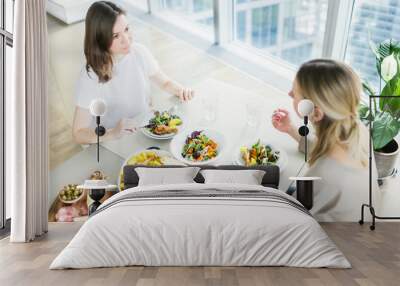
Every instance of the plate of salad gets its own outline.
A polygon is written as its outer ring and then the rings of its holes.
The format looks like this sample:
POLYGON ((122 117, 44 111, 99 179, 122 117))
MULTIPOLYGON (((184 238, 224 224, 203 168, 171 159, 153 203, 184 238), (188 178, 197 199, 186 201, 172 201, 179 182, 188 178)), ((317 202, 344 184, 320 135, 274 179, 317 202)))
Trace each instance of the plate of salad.
POLYGON ((241 146, 238 153, 237 152, 236 162, 238 165, 247 166, 272 165, 276 165, 280 167, 281 172, 286 166, 288 158, 286 152, 282 150, 277 148, 271 144, 267 142, 262 142, 260 139, 254 142, 241 146))
POLYGON ((183 125, 183 121, 180 115, 170 113, 169 111, 155 111, 150 113, 146 116, 141 129, 144 135, 151 138, 156 139, 170 139, 174 137, 179 131, 183 125))
POLYGON ((180 134, 173 138, 170 145, 171 152, 174 156, 174 157, 183 162, 190 165, 204 165, 213 163, 221 157, 223 153, 225 142, 224 136, 219 132, 212 130, 193 130, 180 133, 180 134))
POLYGON ((183 165, 182 162, 174 158, 170 152, 162 150, 150 150, 146 149, 141 151, 135 152, 128 156, 122 165, 120 169, 118 180, 118 186, 120 191, 125 189, 124 183, 123 170, 126 165, 142 165, 155 167, 159 166, 168 165, 183 165))

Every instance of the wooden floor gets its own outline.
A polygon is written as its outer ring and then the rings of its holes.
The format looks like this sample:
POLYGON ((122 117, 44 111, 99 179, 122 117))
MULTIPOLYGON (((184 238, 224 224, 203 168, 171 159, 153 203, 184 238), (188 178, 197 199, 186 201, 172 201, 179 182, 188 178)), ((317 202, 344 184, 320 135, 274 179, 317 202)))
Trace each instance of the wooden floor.
POLYGON ((80 227, 80 223, 65 224, 52 222, 47 235, 29 244, 10 244, 7 238, 0 241, 0 285, 4 286, 13 285, 58 285, 135 285, 139 286, 158 285, 178 286, 183 285, 243 285, 247 286, 258 285, 347 285, 380 285, 385 286, 400 285, 400 223, 379 223, 375 232, 369 230, 368 225, 360 226, 354 223, 340 223, 324 224, 323 227, 349 260, 354 268, 348 270, 334 269, 313 269, 278 267, 132 267, 101 269, 75 270, 48 270, 49 265, 55 257, 66 245, 80 227))

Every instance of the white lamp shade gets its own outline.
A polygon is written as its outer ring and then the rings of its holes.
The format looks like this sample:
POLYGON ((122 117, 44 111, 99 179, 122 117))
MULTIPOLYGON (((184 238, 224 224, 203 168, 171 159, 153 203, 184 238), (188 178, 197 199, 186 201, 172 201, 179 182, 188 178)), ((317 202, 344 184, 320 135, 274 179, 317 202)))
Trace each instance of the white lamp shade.
POLYGON ((314 105, 312 101, 307 99, 304 99, 300 101, 298 105, 298 111, 300 115, 304 117, 307 116, 308 116, 313 113, 314 109, 314 105))
POLYGON ((107 107, 106 102, 102 99, 98 98, 100 99, 95 99, 91 101, 89 111, 90 109, 90 113, 94 116, 102 116, 106 113, 107 109, 107 107))

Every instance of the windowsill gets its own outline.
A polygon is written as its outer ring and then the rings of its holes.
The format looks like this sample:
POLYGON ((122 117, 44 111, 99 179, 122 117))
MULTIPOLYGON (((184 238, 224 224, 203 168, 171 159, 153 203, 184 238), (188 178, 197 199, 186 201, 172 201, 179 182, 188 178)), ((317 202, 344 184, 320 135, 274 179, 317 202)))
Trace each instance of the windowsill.
POLYGON ((206 35, 205 31, 198 27, 192 30, 187 28, 182 27, 182 21, 177 21, 168 17, 162 16, 158 14, 147 14, 127 0, 121 0, 130 15, 145 23, 156 27, 162 31, 173 35, 178 38, 207 53, 211 56, 252 76, 268 84, 277 89, 286 93, 290 90, 295 73, 294 67, 287 63, 276 58, 267 56, 261 52, 254 48, 250 48, 246 46, 242 47, 241 43, 232 43, 227 45, 221 46, 213 44, 210 35, 206 35))
POLYGON ((238 56, 243 59, 250 61, 253 65, 258 67, 272 72, 281 77, 283 81, 290 83, 288 87, 285 84, 285 91, 292 86, 291 84, 296 72, 296 67, 286 62, 280 60, 272 56, 267 55, 261 51, 255 48, 250 47, 238 42, 234 42, 222 47, 222 49, 226 49, 226 51, 238 56))

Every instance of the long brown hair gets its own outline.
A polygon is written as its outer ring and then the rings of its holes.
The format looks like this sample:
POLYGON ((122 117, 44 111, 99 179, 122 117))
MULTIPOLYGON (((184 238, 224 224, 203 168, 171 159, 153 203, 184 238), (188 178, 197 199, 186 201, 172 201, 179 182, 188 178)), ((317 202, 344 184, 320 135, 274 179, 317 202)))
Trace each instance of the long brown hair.
POLYGON ((110 80, 112 76, 112 71, 113 63, 112 56, 109 50, 113 40, 113 27, 119 15, 125 15, 125 11, 113 3, 108 1, 100 1, 92 4, 88 10, 86 15, 85 26, 84 51, 86 59, 86 69, 88 73, 91 68, 97 75, 100 82, 106 82, 110 80))
POLYGON ((324 112, 324 116, 321 121, 313 123, 316 132, 317 140, 311 153, 309 162, 311 166, 320 158, 327 155, 338 144, 345 147, 353 159, 365 166, 367 165, 368 143, 366 130, 359 119, 358 114, 358 108, 362 89, 359 77, 348 65, 333 60, 325 59, 317 59, 305 63, 301 66, 296 76, 296 82, 302 97, 309 99, 324 112))

